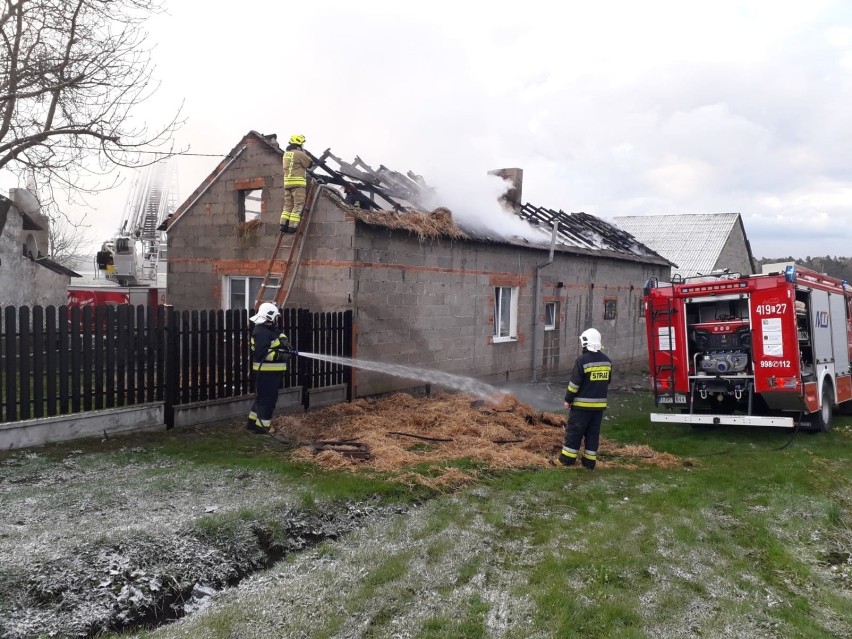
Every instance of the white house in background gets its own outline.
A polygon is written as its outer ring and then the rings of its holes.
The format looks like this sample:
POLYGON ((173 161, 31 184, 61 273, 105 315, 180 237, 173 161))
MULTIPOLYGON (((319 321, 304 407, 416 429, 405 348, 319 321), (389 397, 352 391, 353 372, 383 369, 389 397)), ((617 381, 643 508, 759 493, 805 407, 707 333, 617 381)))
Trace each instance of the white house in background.
POLYGON ((37 198, 27 189, 10 189, 8 198, 0 194, 0 305, 7 306, 62 305, 67 303, 67 289, 72 277, 80 277, 77 273, 47 258, 49 221, 43 214, 37 198))
POLYGON ((613 222, 619 227, 632 235, 640 242, 676 265, 671 274, 685 277, 708 274, 726 269, 743 274, 755 274, 753 256, 740 213, 719 213, 715 214, 690 214, 634 216, 613 217, 613 222))

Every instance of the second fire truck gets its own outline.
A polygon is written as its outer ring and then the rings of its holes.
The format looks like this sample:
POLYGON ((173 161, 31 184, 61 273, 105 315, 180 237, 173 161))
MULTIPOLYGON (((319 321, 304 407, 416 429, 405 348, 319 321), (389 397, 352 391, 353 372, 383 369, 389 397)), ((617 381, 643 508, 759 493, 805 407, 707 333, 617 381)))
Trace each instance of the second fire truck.
POLYGON ((727 274, 674 280, 670 283, 647 282, 644 292, 651 381, 656 406, 668 408, 667 412, 651 414, 652 421, 710 425, 717 424, 788 427, 804 424, 814 430, 829 431, 833 409, 852 414, 852 288, 846 282, 791 264, 765 265, 761 275, 727 274))

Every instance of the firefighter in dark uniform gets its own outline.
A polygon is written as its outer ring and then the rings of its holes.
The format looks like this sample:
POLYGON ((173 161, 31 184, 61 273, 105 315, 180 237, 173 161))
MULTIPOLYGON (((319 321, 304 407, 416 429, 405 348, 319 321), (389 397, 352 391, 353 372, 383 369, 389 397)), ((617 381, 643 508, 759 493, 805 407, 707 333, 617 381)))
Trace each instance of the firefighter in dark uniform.
POLYGON ((266 302, 261 304, 256 314, 249 319, 254 325, 251 338, 252 369, 255 375, 255 384, 256 396, 248 417, 246 429, 255 434, 269 434, 271 430, 271 419, 277 403, 279 388, 291 354, 296 354, 295 350, 291 348, 287 336, 276 328, 275 323, 281 314, 275 304, 266 302))
POLYGON ((570 411, 566 428, 563 448, 558 459, 563 465, 572 466, 576 461, 582 444, 584 448, 581 463, 587 470, 594 470, 596 464, 602 418, 607 405, 607 396, 612 370, 612 363, 609 357, 602 352, 601 335, 595 328, 589 328, 581 334, 580 341, 582 352, 577 359, 568 384, 564 400, 564 408, 570 411))

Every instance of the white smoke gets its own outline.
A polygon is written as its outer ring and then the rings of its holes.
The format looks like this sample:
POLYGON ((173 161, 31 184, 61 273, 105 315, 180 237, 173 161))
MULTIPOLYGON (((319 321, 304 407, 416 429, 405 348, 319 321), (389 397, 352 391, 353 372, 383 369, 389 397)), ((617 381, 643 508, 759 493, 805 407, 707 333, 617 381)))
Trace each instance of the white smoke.
POLYGON ((510 181, 484 171, 478 172, 469 171, 455 167, 452 176, 426 174, 426 182, 435 189, 434 197, 429 204, 434 207, 443 206, 451 211, 455 223, 464 230, 473 234, 503 240, 521 239, 537 244, 550 242, 550 229, 541 229, 533 226, 505 207, 499 199, 513 186, 510 181))

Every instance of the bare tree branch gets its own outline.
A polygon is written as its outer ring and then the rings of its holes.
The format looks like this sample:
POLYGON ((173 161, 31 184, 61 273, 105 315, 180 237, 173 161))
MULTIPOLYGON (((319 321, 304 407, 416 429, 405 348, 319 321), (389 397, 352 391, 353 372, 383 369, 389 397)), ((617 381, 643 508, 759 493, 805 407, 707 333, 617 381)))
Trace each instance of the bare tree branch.
POLYGON ((93 242, 89 229, 89 225, 85 224, 85 220, 79 221, 72 221, 65 215, 57 210, 47 210, 46 214, 50 222, 48 232, 48 245, 49 255, 52 260, 72 269, 79 260, 87 255, 93 242))
POLYGON ((58 187, 94 192, 98 189, 83 186, 78 176, 95 173, 91 163, 96 159, 104 175, 117 166, 142 167, 154 160, 147 153, 156 149, 161 155, 172 155, 171 136, 181 124, 179 107, 173 117, 153 132, 133 118, 136 107, 151 97, 159 86, 152 78, 153 68, 144 25, 148 18, 162 10, 161 0, 0 0, 0 167, 22 176, 38 175, 40 184, 48 184, 51 190, 58 187))

